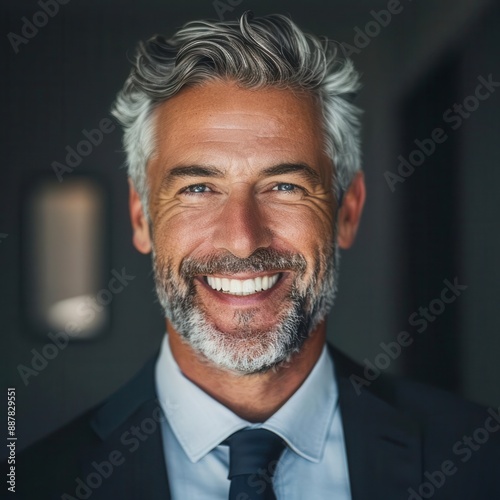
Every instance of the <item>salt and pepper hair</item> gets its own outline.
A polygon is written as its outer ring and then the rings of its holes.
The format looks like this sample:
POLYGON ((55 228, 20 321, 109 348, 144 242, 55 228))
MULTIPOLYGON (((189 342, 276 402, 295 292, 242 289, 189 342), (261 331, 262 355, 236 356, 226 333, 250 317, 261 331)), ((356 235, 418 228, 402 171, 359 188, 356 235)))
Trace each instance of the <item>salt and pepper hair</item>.
POLYGON ((245 12, 238 21, 219 22, 197 21, 188 23, 169 39, 159 35, 139 44, 131 72, 113 107, 112 113, 124 128, 124 146, 127 157, 128 173, 142 201, 144 212, 148 214, 148 188, 146 170, 148 160, 155 154, 155 131, 154 112, 157 107, 187 86, 192 86, 212 80, 232 80, 247 88, 272 87, 310 92, 318 101, 322 112, 326 154, 333 162, 334 187, 338 192, 345 191, 360 167, 359 122, 359 109, 351 103, 359 88, 359 77, 350 60, 340 54, 333 43, 302 31, 287 16, 271 15, 254 18, 252 12, 245 12))

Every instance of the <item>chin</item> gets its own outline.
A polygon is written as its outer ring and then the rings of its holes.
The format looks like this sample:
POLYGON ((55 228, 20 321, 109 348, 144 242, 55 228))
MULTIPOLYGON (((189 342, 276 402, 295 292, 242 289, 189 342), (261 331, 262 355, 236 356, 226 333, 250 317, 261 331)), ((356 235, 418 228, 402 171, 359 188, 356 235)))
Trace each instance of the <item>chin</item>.
POLYGON ((305 322, 295 309, 291 308, 280 316, 273 327, 266 329, 253 328, 249 323, 236 327, 234 331, 227 332, 218 328, 199 311, 192 312, 189 319, 184 318, 182 325, 172 324, 183 340, 203 359, 218 368, 235 374, 244 375, 256 374, 265 372, 289 362, 293 355, 299 352, 308 336, 308 331, 305 327, 305 322))

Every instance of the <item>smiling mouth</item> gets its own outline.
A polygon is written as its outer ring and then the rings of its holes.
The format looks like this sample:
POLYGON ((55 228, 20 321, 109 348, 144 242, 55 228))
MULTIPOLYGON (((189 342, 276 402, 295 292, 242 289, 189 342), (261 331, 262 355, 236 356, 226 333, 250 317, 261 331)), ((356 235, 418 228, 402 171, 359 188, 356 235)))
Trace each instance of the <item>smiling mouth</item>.
POLYGON ((261 276, 250 279, 245 279, 223 278, 208 276, 204 276, 204 280, 213 290, 231 295, 242 296, 251 295, 268 290, 275 286, 283 273, 277 273, 271 275, 261 276))

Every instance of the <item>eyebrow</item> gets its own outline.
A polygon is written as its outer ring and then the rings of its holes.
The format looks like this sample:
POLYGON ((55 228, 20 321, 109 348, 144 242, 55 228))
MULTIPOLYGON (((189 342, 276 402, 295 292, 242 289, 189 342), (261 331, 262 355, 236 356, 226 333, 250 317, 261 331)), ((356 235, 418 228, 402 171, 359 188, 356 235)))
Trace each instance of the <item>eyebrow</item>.
MULTIPOLYGON (((182 165, 173 168, 167 173, 162 182, 167 185, 175 178, 186 178, 200 177, 223 178, 227 172, 212 166, 190 165, 182 165)), ((281 163, 264 169, 259 173, 267 177, 283 175, 293 173, 298 173, 315 186, 321 183, 320 175, 313 168, 306 164, 300 163, 281 163)))
POLYGON ((320 176, 316 170, 306 164, 285 163, 266 168, 262 172, 267 176, 274 176, 287 174, 292 173, 297 173, 304 177, 305 179, 310 181, 314 185, 320 184, 321 180, 320 176))
POLYGON ((171 169, 165 177, 165 181, 167 182, 174 178, 199 177, 224 177, 225 172, 215 167, 208 166, 190 165, 185 166, 178 166, 171 169))

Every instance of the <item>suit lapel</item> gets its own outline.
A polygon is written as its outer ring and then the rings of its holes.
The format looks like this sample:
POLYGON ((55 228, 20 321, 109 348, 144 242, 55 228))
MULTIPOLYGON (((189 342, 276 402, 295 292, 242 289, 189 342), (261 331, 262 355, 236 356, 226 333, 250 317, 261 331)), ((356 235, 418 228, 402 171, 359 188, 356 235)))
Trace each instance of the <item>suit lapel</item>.
MULTIPOLYGON (((162 415, 160 406, 156 400, 151 400, 143 406, 131 424, 140 428, 143 438, 125 447, 124 454, 127 458, 125 473, 130 485, 130 498, 142 498, 154 500, 169 500, 170 496, 163 445, 161 422, 157 422, 156 415, 162 415)), ((127 427, 127 433, 133 427, 127 427)))
POLYGON ((170 500, 170 495, 163 446, 162 431, 161 427, 164 417, 156 397, 154 378, 154 363, 156 358, 148 363, 135 378, 110 398, 106 404, 97 411, 91 422, 92 427, 100 439, 100 444, 88 452, 82 461, 82 479, 87 478, 89 474, 96 471, 96 465, 105 462, 110 463, 112 456, 117 458, 112 473, 102 479, 102 483, 93 492, 93 500, 116 498, 124 500, 142 498, 154 500, 170 500))
POLYGON ((422 466, 421 433, 417 423, 394 406, 394 394, 389 381, 381 377, 368 388, 362 387, 357 393, 350 379, 351 375, 364 376, 359 366, 349 360, 336 350, 332 349, 339 392, 339 402, 342 418, 348 463, 352 496, 352 500, 366 500, 376 498, 393 499, 408 498, 408 488, 418 486, 422 480, 422 466))

